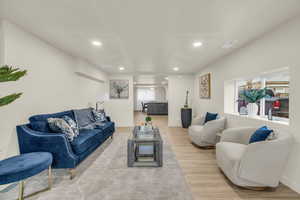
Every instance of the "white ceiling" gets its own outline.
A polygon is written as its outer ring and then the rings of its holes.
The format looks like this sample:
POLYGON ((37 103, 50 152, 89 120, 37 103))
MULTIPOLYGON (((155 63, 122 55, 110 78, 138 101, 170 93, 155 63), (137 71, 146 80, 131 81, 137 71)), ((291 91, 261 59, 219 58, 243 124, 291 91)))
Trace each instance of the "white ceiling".
POLYGON ((0 0, 0 16, 18 25, 40 37, 57 47, 66 51, 75 56, 83 58, 96 65, 108 73, 128 73, 138 75, 149 74, 160 77, 159 82, 163 76, 169 74, 190 74, 198 71, 207 64, 254 39, 300 13, 300 0, 0 0), (223 49, 222 44, 231 41, 238 41, 232 49, 223 49), (103 43, 103 47, 94 47, 89 42, 94 39, 98 39, 103 43), (203 42, 203 46, 199 48, 193 48, 192 44, 195 40, 203 42), (119 72, 119 65, 125 66, 125 71, 119 72), (173 72, 172 67, 180 67, 178 72, 173 72))

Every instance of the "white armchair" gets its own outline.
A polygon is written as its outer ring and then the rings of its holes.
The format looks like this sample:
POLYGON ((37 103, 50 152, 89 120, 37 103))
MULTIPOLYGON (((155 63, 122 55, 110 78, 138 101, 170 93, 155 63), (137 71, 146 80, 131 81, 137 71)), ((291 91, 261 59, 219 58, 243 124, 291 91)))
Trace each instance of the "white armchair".
POLYGON ((217 142, 217 134, 222 132, 224 130, 225 126, 226 119, 222 117, 212 121, 210 121, 204 124, 205 118, 205 116, 200 116, 195 118, 194 118, 191 125, 188 130, 188 133, 190 138, 193 143, 201 147, 214 147, 217 142))
POLYGON ((277 137, 272 140, 268 140, 249 144, 249 140, 251 136, 257 128, 233 128, 223 131, 220 142, 216 145, 216 152, 217 164, 228 178, 236 185, 252 189, 263 189, 267 187, 277 187, 285 167, 292 144, 292 139, 289 133, 276 133, 277 137))

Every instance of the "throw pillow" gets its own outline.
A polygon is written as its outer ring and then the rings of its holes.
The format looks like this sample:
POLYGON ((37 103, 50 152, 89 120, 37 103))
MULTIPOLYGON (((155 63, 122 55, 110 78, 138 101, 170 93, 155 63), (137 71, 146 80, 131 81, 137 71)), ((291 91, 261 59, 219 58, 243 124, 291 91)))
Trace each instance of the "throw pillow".
POLYGON ((211 113, 207 112, 206 115, 204 124, 205 123, 209 122, 207 121, 212 121, 217 119, 218 113, 211 113))
POLYGON ((76 122, 80 130, 83 126, 84 127, 95 122, 94 117, 92 111, 94 109, 90 108, 84 108, 86 109, 73 110, 76 122))
POLYGON ((67 137, 69 141, 73 141, 74 137, 74 133, 72 129, 69 125, 64 119, 58 118, 49 118, 47 119, 50 129, 53 131, 58 133, 61 132, 67 137))
POLYGON ((94 117, 95 121, 98 122, 105 122, 106 120, 106 115, 104 110, 102 109, 103 110, 98 110, 98 111, 94 109, 92 110, 94 117))
POLYGON ((68 116, 63 116, 63 118, 69 125, 72 129, 74 133, 74 137, 77 137, 79 134, 79 129, 77 124, 73 119, 68 116))
POLYGON ((267 126, 264 126, 260 128, 255 131, 252 135, 250 139, 249 144, 262 141, 265 141, 268 137, 268 136, 274 131, 270 129, 269 130, 267 126))

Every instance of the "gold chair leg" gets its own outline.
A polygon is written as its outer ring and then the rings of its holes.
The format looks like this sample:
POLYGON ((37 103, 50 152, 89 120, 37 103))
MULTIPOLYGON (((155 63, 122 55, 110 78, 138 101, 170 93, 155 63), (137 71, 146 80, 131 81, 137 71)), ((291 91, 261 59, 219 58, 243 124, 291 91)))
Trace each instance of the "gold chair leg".
POLYGON ((20 181, 19 184, 19 196, 18 200, 24 200, 24 181, 20 181))

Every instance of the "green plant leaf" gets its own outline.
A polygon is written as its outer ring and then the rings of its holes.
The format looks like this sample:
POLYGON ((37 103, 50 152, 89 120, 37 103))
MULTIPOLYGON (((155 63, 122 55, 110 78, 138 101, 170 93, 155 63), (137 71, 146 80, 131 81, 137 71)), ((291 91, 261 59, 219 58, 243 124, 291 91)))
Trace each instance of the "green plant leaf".
POLYGON ((18 68, 13 68, 7 65, 0 67, 0 82, 1 82, 17 81, 18 80, 25 75, 26 75, 27 71, 25 70, 21 70, 18 68))
POLYGON ((0 98, 0 107, 3 106, 7 105, 11 103, 17 99, 23 94, 21 93, 16 93, 0 98))
POLYGON ((267 97, 269 95, 266 95, 266 91, 267 89, 265 88, 263 89, 253 89, 243 90, 240 95, 241 98, 249 103, 256 103, 263 98, 267 97))

